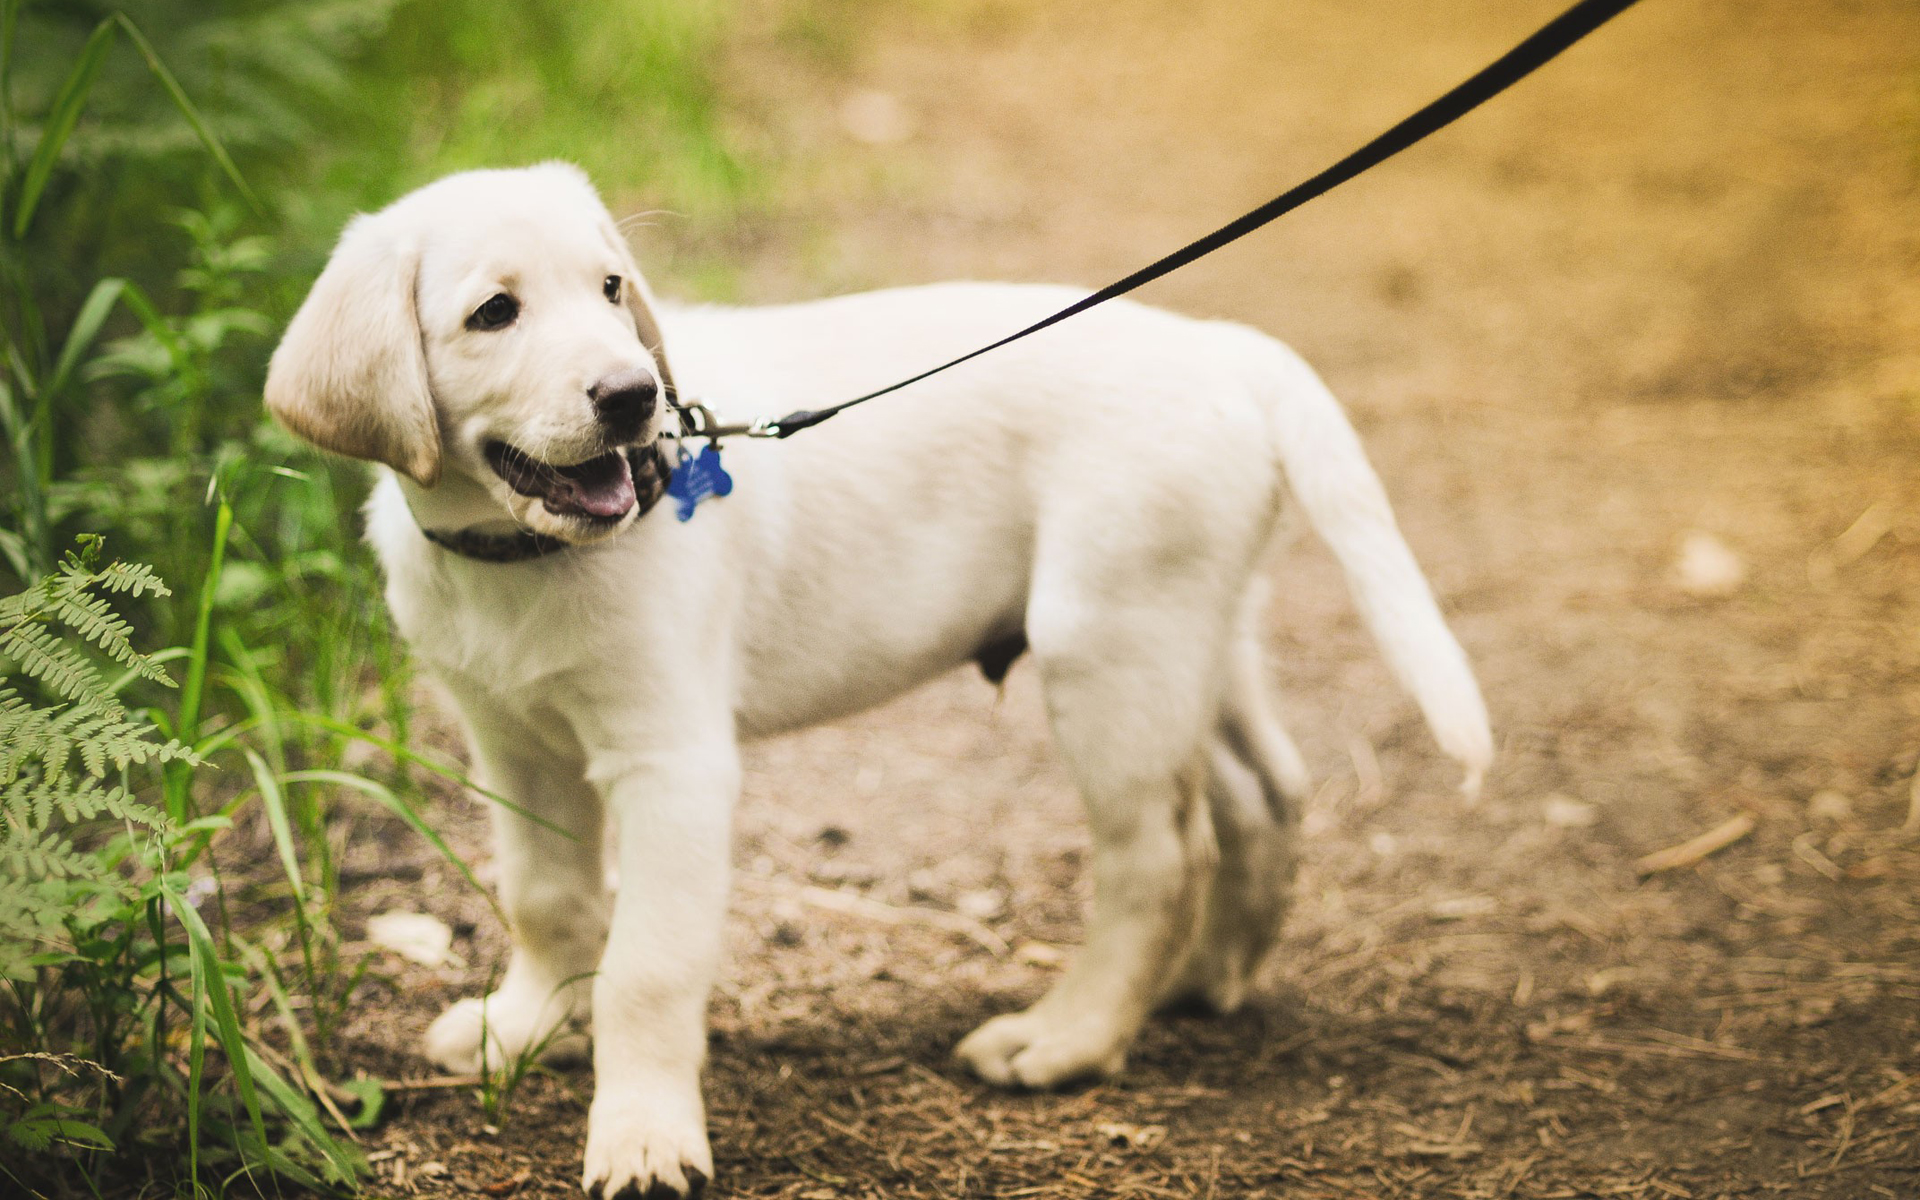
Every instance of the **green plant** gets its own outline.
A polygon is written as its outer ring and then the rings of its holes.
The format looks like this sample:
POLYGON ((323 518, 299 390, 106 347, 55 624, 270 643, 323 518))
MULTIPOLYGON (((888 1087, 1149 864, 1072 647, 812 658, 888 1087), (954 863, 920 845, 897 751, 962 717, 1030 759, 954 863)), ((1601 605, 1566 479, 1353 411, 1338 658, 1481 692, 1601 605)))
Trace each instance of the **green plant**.
MULTIPOLYGON (((300 452, 289 437, 261 423, 257 388, 273 322, 263 308, 272 259, 269 239, 246 231, 242 208, 213 199, 203 210, 166 208, 155 201, 163 186, 191 195, 195 169, 209 170, 255 214, 261 209, 225 149, 228 135, 263 155, 311 125, 292 115, 294 97, 338 94, 344 85, 338 56, 383 21, 394 0, 338 0, 324 5, 262 0, 236 6, 145 0, 138 6, 215 102, 203 113, 133 20, 83 4, 0 0, 0 366, 0 428, 12 452, 0 466, 0 525, 0 561, 22 582, 48 568, 52 545, 68 530, 108 528, 166 577, 210 580, 190 607, 150 601, 132 615, 161 641, 193 643, 200 675, 187 681, 181 713, 196 727, 218 694, 252 718, 270 765, 284 772, 291 756, 327 758, 335 748, 307 729, 283 732, 275 712, 303 708, 359 716, 370 662, 380 667, 379 710, 392 731, 407 729, 406 677, 378 606, 341 603, 341 595, 373 591, 370 563, 347 533, 357 495, 337 465, 294 470, 280 464, 300 452), (82 212, 99 192, 138 194, 145 210, 107 220, 110 236, 82 212), (78 288, 73 263, 137 267, 78 288), (222 478, 230 507, 204 504, 208 477, 222 478), (155 263, 170 256, 186 265, 161 273, 155 263), (130 41, 137 55, 114 53, 130 41)), ((169 805, 178 816, 183 770, 169 773, 169 805)), ((301 830, 324 853, 323 815, 301 830)))
MULTIPOLYGON (((536 1073, 561 1078, 541 1061, 555 1045, 564 1039, 583 1037, 579 1027, 569 1019, 555 1023, 540 1039, 525 1046, 499 1063, 492 1061, 490 1037, 483 1007, 480 1037, 480 1066, 477 1096, 488 1123, 497 1126, 504 1125, 516 1094, 526 1078, 536 1073)), ((590 978, 591 972, 570 977, 558 984, 546 1002, 550 1010, 541 1014, 542 1018, 564 1012, 573 986, 590 978)), ((498 978, 491 977, 483 990, 488 996, 498 988, 498 978)))
POLYGON ((400 6, 364 62, 354 110, 363 131, 350 155, 326 164, 323 192, 351 195, 361 205, 384 203, 398 191, 454 169, 523 164, 550 158, 573 160, 615 196, 643 192, 693 219, 724 219, 755 194, 757 175, 725 125, 715 70, 732 5, 725 0, 607 0, 589 5, 566 0, 528 0, 507 6, 484 0, 438 0, 400 6))
POLYGON ((13 682, 0 683, 0 801, 5 805, 0 845, 0 978, 15 981, 30 979, 36 962, 32 950, 62 928, 72 908, 98 898, 131 900, 135 889, 108 858, 88 853, 73 841, 72 830, 103 819, 162 834, 170 828, 164 813, 136 800, 124 783, 109 779, 109 765, 122 774, 133 764, 191 760, 191 754, 179 741, 159 739, 150 720, 130 714, 82 648, 88 644, 131 677, 171 685, 164 669, 136 652, 129 641, 130 629, 101 593, 169 594, 149 568, 116 563, 104 570, 93 567, 97 538, 27 591, 0 601, 0 658, 57 699, 50 707, 34 704, 13 682))
MULTIPOLYGON (((174 685, 161 662, 139 654, 107 595, 168 594, 150 568, 122 563, 98 567, 100 538, 89 538, 53 573, 0 605, 0 778, 0 1138, 30 1156, 4 1168, 17 1185, 38 1191, 74 1174, 94 1180, 118 1152, 171 1135, 174 1119, 185 1117, 187 1183, 198 1189, 204 1166, 263 1169, 309 1186, 349 1183, 360 1171, 358 1155, 328 1132, 313 1098, 321 1079, 268 953, 235 933, 213 843, 255 796, 271 810, 279 791, 268 773, 256 777, 259 787, 202 816, 189 783, 213 755, 237 745, 227 733, 201 739, 197 750, 161 729, 164 713, 130 711, 118 696, 129 684, 174 685), (252 988, 265 986, 278 1002, 291 1055, 276 1050, 262 1027, 242 1020, 252 988), (297 1086, 272 1064, 292 1062, 297 1086), (186 1032, 183 1055, 173 1031, 186 1032), (200 910, 216 900, 211 920, 200 910)), ((181 655, 189 683, 205 677, 205 640, 181 655)), ((183 700, 168 724, 178 731, 194 726, 183 700)))
MULTIPOLYGON (((378 1116, 378 1084, 348 1087, 359 1107, 349 1118, 316 1053, 368 964, 342 955, 333 921, 338 883, 326 836, 338 795, 359 794, 396 815, 472 881, 472 874, 403 794, 367 776, 337 769, 286 767, 285 725, 331 741, 362 740, 469 787, 461 773, 345 723, 290 713, 258 695, 242 704, 258 715, 205 719, 214 685, 253 695, 264 685, 255 672, 212 669, 215 642, 242 664, 254 661, 247 646, 214 616, 233 509, 215 505, 216 542, 200 583, 189 645, 146 658, 108 597, 170 596, 150 567, 97 563, 103 540, 89 535, 55 572, 0 604, 0 1144, 29 1157, 0 1156, 0 1172, 34 1191, 99 1180, 140 1162, 158 1183, 200 1186, 208 1170, 267 1173, 313 1188, 350 1185, 361 1171, 361 1156, 327 1125, 346 1132, 378 1116), (271 862, 221 848, 245 828, 262 829, 275 849, 271 862), (121 693, 156 686, 178 698, 170 705, 129 708, 121 693)), ((497 1116, 540 1049, 489 1081, 497 1116)))
POLYGON ((5 231, 5 251, 0 257, 7 284, 4 350, 11 379, 0 378, 0 426, 13 450, 20 531, 0 541, 0 547, 22 578, 51 567, 54 515, 49 501, 55 473, 55 428, 60 402, 74 382, 92 344, 117 302, 125 301, 151 329, 159 330, 158 314, 144 292, 124 278, 106 278, 94 284, 57 346, 50 336, 44 277, 28 269, 26 239, 67 144, 118 37, 128 38, 176 109, 241 194, 254 201, 226 151, 137 26, 122 13, 114 12, 96 24, 50 102, 32 154, 23 167, 16 164, 12 77, 21 0, 0 0, 0 225, 5 231))
MULTIPOLYGON (((364 477, 356 465, 318 460, 260 417, 259 386, 274 329, 298 299, 345 215, 452 167, 560 156, 583 161, 615 196, 643 193, 709 223, 725 219, 755 183, 724 135, 710 65, 727 8, 723 2, 497 5, 478 0, 126 0, 0 0, 0 506, 0 593, 26 618, 0 652, 0 1081, 0 1194, 102 1192, 351 1187, 360 1165, 350 1131, 379 1116, 378 1083, 341 1084, 332 1037, 369 967, 339 936, 341 839, 381 809, 473 878, 420 810, 410 772, 423 769, 470 788, 459 770, 409 747, 410 672, 388 629, 370 556, 353 536, 364 477), (98 567, 96 530, 111 530, 116 551, 149 567, 98 567), (377 751, 359 770, 344 769, 343 747, 357 741, 377 751), (127 659, 135 644, 170 648, 127 659)), ((539 1051, 489 1073, 482 1107, 500 1120, 539 1051)))

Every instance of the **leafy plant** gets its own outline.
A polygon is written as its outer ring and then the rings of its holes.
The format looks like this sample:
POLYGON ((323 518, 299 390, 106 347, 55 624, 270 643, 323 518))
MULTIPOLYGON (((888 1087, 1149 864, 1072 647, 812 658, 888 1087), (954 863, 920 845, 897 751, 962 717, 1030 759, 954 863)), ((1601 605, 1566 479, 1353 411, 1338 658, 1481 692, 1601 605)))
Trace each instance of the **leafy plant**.
MULTIPOLYGON (((752 192, 753 177, 724 135, 709 65, 725 18, 725 2, 497 5, 480 0, 127 0, 0 0, 0 594, 0 763, 0 1195, 193 1191, 351 1188, 361 1166, 350 1132, 379 1116, 378 1083, 341 1083, 331 1038, 369 966, 341 939, 339 843, 382 810, 473 879, 416 804, 415 768, 471 788, 459 770, 408 746, 410 674, 387 626, 370 557, 353 536, 364 480, 356 466, 318 460, 260 418, 259 385, 274 328, 296 301, 346 214, 450 168, 561 156, 583 161, 615 196, 641 191, 715 225, 752 192), (101 541, 84 530, 111 530, 117 552, 150 566, 100 565, 101 541), (350 771, 342 749, 356 740, 376 752, 350 771)), ((487 1074, 482 1107, 498 1120, 535 1060, 532 1053, 487 1074)))
POLYGON ((167 595, 167 590, 148 568, 118 563, 101 570, 91 564, 99 545, 97 538, 33 588, 0 602, 0 659, 13 661, 20 677, 37 683, 55 698, 51 705, 34 704, 9 678, 0 691, 0 979, 31 980, 38 950, 65 928, 66 917, 77 904, 100 898, 128 901, 136 889, 110 862, 74 843, 73 830, 106 819, 156 832, 167 830, 165 815, 133 798, 125 785, 108 779, 108 766, 122 773, 131 765, 192 758, 178 741, 159 738, 150 720, 130 715, 96 665, 72 641, 89 644, 130 676, 171 685, 164 670, 132 649, 129 628, 99 592, 167 595))
MULTIPOLYGON (((584 1038, 582 1030, 572 1019, 558 1020, 540 1037, 497 1063, 492 1058, 492 1044, 483 1007, 480 1037, 480 1065, 477 1096, 488 1123, 497 1126, 504 1125, 515 1097, 526 1078, 535 1073, 560 1078, 542 1059, 562 1040, 584 1038)), ((547 999, 540 1018, 557 1017, 566 1011, 573 987, 591 978, 591 972, 567 978, 559 983, 547 999)), ((483 991, 489 996, 497 989, 498 979, 490 977, 483 991)))
MULTIPOLYGON (((163 733, 154 714, 129 711, 118 694, 138 682, 174 686, 162 663, 140 654, 108 597, 168 594, 150 568, 122 563, 97 566, 101 540, 87 537, 56 571, 0 605, 0 819, 0 1138, 31 1157, 4 1169, 22 1187, 49 1186, 71 1168, 90 1178, 105 1168, 104 1159, 150 1136, 167 1136, 175 1112, 184 1112, 187 1137, 186 1179, 197 1187, 203 1163, 230 1158, 315 1187, 351 1182, 361 1169, 358 1156, 328 1133, 310 1092, 321 1080, 288 1004, 283 1007, 300 1085, 290 1084, 270 1059, 286 1061, 258 1027, 242 1023, 247 988, 271 979, 273 992, 285 1001, 271 957, 235 934, 225 912, 224 884, 208 848, 248 802, 249 792, 202 817, 179 777, 206 767, 206 755, 163 733), (219 899, 212 924, 199 909, 219 899)), ((204 676, 205 644, 184 655, 189 683, 204 676)), ((190 725, 176 708, 173 727, 190 725)))

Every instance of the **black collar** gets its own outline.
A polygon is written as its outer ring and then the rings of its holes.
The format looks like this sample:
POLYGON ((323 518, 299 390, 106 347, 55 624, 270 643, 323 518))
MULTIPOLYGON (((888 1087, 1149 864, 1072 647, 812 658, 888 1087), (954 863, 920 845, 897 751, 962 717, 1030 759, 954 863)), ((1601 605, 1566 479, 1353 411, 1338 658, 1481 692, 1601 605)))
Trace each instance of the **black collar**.
MULTIPOLYGON (((444 531, 422 527, 421 531, 428 541, 454 554, 487 563, 518 563, 542 557, 570 547, 571 543, 524 528, 502 534, 486 533, 471 529, 444 531)), ((665 491, 671 467, 661 446, 657 443, 647 448, 628 448, 627 456, 635 487, 637 516, 644 517, 658 502, 665 491)))

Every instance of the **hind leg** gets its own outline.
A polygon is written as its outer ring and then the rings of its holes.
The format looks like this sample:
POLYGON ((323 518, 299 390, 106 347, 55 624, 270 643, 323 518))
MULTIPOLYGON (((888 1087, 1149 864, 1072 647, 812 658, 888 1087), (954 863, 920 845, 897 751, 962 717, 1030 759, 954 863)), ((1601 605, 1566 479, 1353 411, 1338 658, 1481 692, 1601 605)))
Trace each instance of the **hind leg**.
POLYGON ((1250 621, 1244 621, 1233 652, 1217 730, 1209 753, 1206 792, 1220 856, 1206 900, 1204 914, 1183 968, 1163 993, 1163 1006, 1197 1004, 1217 1012, 1232 1012, 1243 1002, 1253 977, 1277 938, 1288 907, 1296 863, 1295 840, 1309 782, 1304 761, 1274 713, 1263 677, 1262 655, 1250 621))
POLYGON ((1039 1088, 1114 1073, 1190 942, 1213 863, 1211 820, 1205 797, 1201 734, 1212 724, 1221 637, 1196 628, 1190 605, 1172 638, 1164 611, 1097 612, 1072 606, 1078 614, 1071 629, 1052 628, 1030 616, 1029 627, 1057 745, 1084 795, 1093 837, 1094 904, 1084 947, 1057 985, 1030 1009, 989 1020, 960 1044, 957 1055, 988 1082, 1039 1088))

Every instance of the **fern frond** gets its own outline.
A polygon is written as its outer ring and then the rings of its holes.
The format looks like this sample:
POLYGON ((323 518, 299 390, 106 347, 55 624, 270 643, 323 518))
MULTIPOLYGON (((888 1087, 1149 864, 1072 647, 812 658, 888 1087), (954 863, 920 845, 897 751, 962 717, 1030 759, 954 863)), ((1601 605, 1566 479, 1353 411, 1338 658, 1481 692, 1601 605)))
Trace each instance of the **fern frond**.
POLYGON ((133 564, 117 561, 95 575, 97 584, 110 592, 126 594, 136 598, 148 594, 158 597, 171 596, 171 591, 152 568, 144 564, 133 564))
POLYGON ((104 877, 93 857, 56 833, 40 831, 26 835, 0 852, 0 868, 10 869, 14 878, 29 886, 53 880, 96 879, 104 877))
MULTIPOLYGON (((90 775, 104 775, 106 748, 92 740, 110 729, 116 729, 130 720, 124 709, 112 696, 86 695, 64 709, 27 709, 18 723, 14 746, 7 752, 24 760, 38 759, 49 776, 64 775, 74 749, 79 749, 90 775)), ((11 778, 19 769, 18 765, 0 763, 13 769, 0 770, 0 779, 11 778)))
POLYGON ((45 602, 48 581, 44 580, 25 591, 0 599, 0 628, 8 627, 35 614, 45 602))
POLYGON ((108 767, 194 759, 190 747, 162 737, 148 719, 132 714, 110 690, 88 647, 149 677, 166 678, 130 641, 131 628, 93 587, 137 595, 160 587, 149 568, 116 564, 102 573, 91 570, 98 542, 85 542, 58 570, 21 593, 0 600, 0 979, 31 978, 35 955, 68 939, 94 898, 135 894, 113 854, 98 852, 99 836, 119 823, 166 831, 165 816, 110 777, 108 767), (34 680, 38 686, 20 687, 19 679, 34 680))
POLYGON ((69 732, 74 747, 79 752, 88 775, 99 779, 106 774, 106 764, 109 760, 118 769, 125 770, 129 765, 153 761, 162 762, 193 758, 190 749, 177 741, 156 742, 152 739, 156 731, 151 723, 141 718, 101 713, 88 716, 74 723, 69 732))
POLYGON ((107 598, 84 590, 75 590, 70 592, 57 592, 51 599, 52 614, 69 626, 75 633, 98 648, 118 663, 125 665, 141 657, 131 644, 132 626, 118 615, 107 598))
POLYGON ((0 784, 9 781, 18 773, 22 761, 31 754, 28 739, 39 729, 45 715, 29 703, 12 687, 0 686, 0 784))
POLYGON ((23 776, 10 782, 0 793, 0 854, 8 853, 15 844, 37 836, 46 829, 51 820, 54 782, 31 776, 23 776))
POLYGON ((135 799, 132 793, 119 785, 105 790, 93 793, 91 798, 95 806, 95 816, 109 816, 121 821, 134 823, 150 829, 159 830, 166 826, 166 818, 154 808, 135 799))
POLYGON ((0 629, 0 654, 14 660, 21 674, 37 680, 64 699, 72 700, 88 693, 105 694, 106 687, 98 672, 88 660, 44 624, 33 620, 22 620, 9 627, 0 629))

